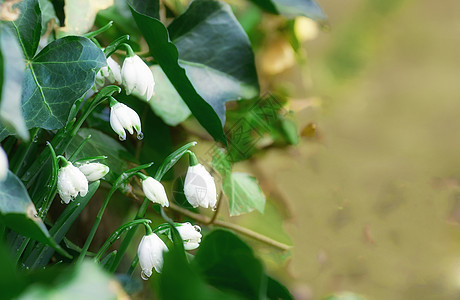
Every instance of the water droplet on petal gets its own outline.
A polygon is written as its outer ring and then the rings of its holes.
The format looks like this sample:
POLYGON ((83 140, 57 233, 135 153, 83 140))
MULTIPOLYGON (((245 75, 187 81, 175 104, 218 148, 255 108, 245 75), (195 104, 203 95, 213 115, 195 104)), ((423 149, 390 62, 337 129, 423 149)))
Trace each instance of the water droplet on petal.
POLYGON ((215 205, 213 208, 212 206, 212 211, 216 211, 217 209, 217 207, 215 205))
POLYGON ((140 140, 142 140, 144 136, 145 135, 141 132, 140 131, 137 135, 137 139, 140 140))
POLYGON ((144 280, 148 280, 149 279, 149 275, 148 277, 144 272, 145 271, 141 271, 141 278, 144 280))
POLYGON ((121 141, 125 141, 126 138, 122 137, 124 136, 119 136, 119 140, 121 141))
POLYGON ((197 232, 201 232, 201 227, 197 225, 192 226, 194 227, 194 228, 197 232))

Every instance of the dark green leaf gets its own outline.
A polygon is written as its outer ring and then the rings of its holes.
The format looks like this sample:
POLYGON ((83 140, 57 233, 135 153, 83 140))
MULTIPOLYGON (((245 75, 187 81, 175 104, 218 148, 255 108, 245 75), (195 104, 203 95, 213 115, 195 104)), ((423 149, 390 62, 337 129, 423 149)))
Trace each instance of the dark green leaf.
POLYGON ((72 154, 89 134, 91 137, 77 156, 76 159, 79 159, 101 155, 107 156, 107 159, 101 162, 110 167, 110 171, 105 177, 108 181, 113 183, 122 172, 129 168, 129 161, 133 160, 132 156, 118 141, 107 135, 97 130, 88 128, 81 128, 67 149, 67 153, 72 154))
POLYGON ((320 6, 313 0, 255 0, 251 0, 251 1, 270 13, 281 14, 289 18, 292 18, 298 16, 304 16, 312 19, 318 21, 325 21, 326 17, 320 6))
POLYGON ((212 0, 194 0, 190 5, 185 13, 174 20, 168 28, 171 39, 178 49, 179 55, 179 63, 185 68, 187 75, 197 91, 214 109, 224 125, 225 121, 225 101, 247 99, 258 96, 259 90, 257 75, 254 63, 254 57, 248 37, 234 16, 229 5, 223 2, 212 0))
POLYGON ((25 58, 30 60, 35 55, 40 39, 42 25, 41 24, 41 13, 39 4, 39 0, 24 0, 12 6, 19 9, 20 13, 19 17, 15 21, 9 22, 10 26, 16 33, 20 44, 23 50, 25 58))
POLYGON ((37 213, 36 209, 31 200, 22 182, 9 170, 7 179, 0 183, 0 220, 1 222, 15 231, 26 236, 39 241, 50 246, 63 255, 68 257, 69 256, 51 237, 45 225, 40 218, 36 217, 37 213))
POLYGON ((268 299, 277 300, 293 300, 294 298, 286 287, 276 280, 270 277, 268 277, 267 292, 267 297, 268 299))
POLYGON ((250 212, 256 209, 263 214, 264 211, 266 201, 265 196, 259 186, 255 177, 245 173, 233 172, 230 176, 226 176, 223 181, 223 190, 229 200, 229 205, 230 215, 234 216, 250 212))
POLYGON ((227 154, 228 153, 225 153, 223 149, 219 148, 214 148, 212 155, 212 166, 224 177, 231 176, 231 172, 232 168, 231 163, 227 154))
POLYGON ((0 240, 0 266, 1 264, 0 273, 0 287, 2 299, 16 299, 17 295, 23 291, 26 284, 25 280, 17 270, 14 259, 6 245, 4 245, 2 240, 0 240))
MULTIPOLYGON (((29 139, 29 134, 22 114, 21 103, 22 84, 24 73, 24 58, 20 47, 17 40, 9 27, 0 25, 0 34, 1 64, 2 80, 0 110, 0 117, 1 121, 10 131, 15 132, 23 139, 29 139)), ((0 141, 5 137, 0 135, 0 141)), ((2 126, 0 122, 0 128, 2 126)))
POLYGON ((246 299, 265 299, 267 288, 267 280, 262 263, 255 257, 251 249, 241 240, 231 232, 223 230, 217 230, 212 232, 204 238, 194 259, 191 265, 196 268, 207 282, 221 290, 228 292, 238 293, 246 299))
POLYGON ((150 0, 148 1, 129 1, 133 9, 142 14, 156 19, 160 19, 159 14, 159 1, 157 0, 150 0))
MULTIPOLYGON (((222 125, 222 121, 213 109, 197 92, 188 78, 184 69, 178 65, 178 53, 176 47, 169 41, 168 32, 162 23, 158 20, 142 14, 138 12, 131 6, 131 11, 136 22, 139 28, 143 34, 149 46, 150 51, 182 98, 186 103, 199 122, 211 135, 215 140, 226 144, 226 140, 222 125)), ((136 0, 132 3, 142 0, 136 0)))

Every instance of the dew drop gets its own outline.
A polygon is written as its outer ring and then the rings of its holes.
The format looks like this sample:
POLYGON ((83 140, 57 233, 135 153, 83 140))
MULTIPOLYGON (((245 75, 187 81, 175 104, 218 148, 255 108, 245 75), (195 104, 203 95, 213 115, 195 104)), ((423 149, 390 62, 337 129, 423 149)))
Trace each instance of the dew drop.
POLYGON ((60 203, 63 204, 65 204, 64 200, 61 199, 60 203))
POLYGON ((212 211, 216 211, 217 209, 217 207, 215 205, 213 208, 212 206, 212 211))
POLYGON ((148 277, 144 272, 145 271, 141 271, 141 278, 144 280, 148 280, 149 279, 149 275, 148 277))
POLYGON ((142 140, 144 136, 145 135, 141 132, 140 131, 137 135, 137 139, 140 140, 142 140))
POLYGON ((197 232, 201 232, 201 227, 197 225, 192 226, 194 227, 194 228, 197 232))
POLYGON ((124 136, 119 136, 119 140, 121 141, 125 141, 126 138, 122 137, 124 136))

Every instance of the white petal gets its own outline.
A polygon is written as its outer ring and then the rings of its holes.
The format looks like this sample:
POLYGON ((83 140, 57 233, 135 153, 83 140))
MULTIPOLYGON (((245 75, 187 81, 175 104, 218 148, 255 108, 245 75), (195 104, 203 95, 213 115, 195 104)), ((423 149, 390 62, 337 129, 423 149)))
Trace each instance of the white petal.
POLYGON ((154 203, 158 203, 162 205, 164 207, 169 207, 169 202, 163 185, 158 181, 151 177, 146 178, 148 179, 143 180, 142 184, 144 193, 148 199, 152 201, 154 203))
POLYGON ((121 69, 119 64, 114 60, 110 57, 107 60, 108 67, 113 77, 118 83, 122 83, 121 69))
POLYGON ((99 163, 88 163, 82 165, 78 167, 81 172, 85 175, 88 181, 95 181, 100 179, 104 176, 109 172, 109 167, 103 164, 99 163))
POLYGON ((121 70, 122 82, 125 87, 127 95, 131 94, 135 87, 137 78, 136 69, 134 61, 134 57, 127 57, 124 62, 121 70))
POLYGON ((194 207, 201 206, 205 208, 212 207, 216 205, 217 200, 216 189, 215 185, 214 180, 207 170, 205 169, 203 165, 199 164, 194 166, 190 166, 187 173, 184 185, 184 192, 186 197, 190 204, 194 207))
POLYGON ((139 245, 138 250, 139 263, 142 270, 144 274, 148 277, 151 275, 153 267, 160 274, 163 264, 163 253, 169 250, 164 243, 156 234, 152 233, 152 234, 143 237, 139 245))
POLYGON ((126 134, 124 128, 120 122, 117 115, 118 105, 118 103, 111 108, 110 117, 110 123, 111 127, 114 131, 116 133, 119 135, 120 139, 125 140, 126 138, 126 134))
POLYGON ((0 147, 0 182, 5 180, 7 178, 8 170, 8 159, 7 155, 1 146, 0 147))

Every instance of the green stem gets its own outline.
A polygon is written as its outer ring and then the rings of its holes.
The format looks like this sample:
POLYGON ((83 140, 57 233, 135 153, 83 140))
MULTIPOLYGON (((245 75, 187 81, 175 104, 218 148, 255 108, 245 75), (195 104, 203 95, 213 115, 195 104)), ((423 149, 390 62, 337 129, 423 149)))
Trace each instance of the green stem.
POLYGON ((122 46, 126 48, 127 53, 127 57, 131 57, 135 56, 135 54, 131 47, 129 47, 131 46, 125 43, 123 43, 119 46, 122 46))
POLYGON ((91 39, 92 38, 106 31, 113 25, 113 21, 110 21, 109 23, 102 27, 92 32, 91 32, 84 34, 83 35, 83 36, 91 39))
POLYGON ((199 164, 199 162, 196 156, 192 151, 188 150, 186 151, 189 155, 189 165, 191 166, 195 166, 199 164))
MULTIPOLYGON (((99 261, 108 249, 120 236, 126 230, 141 224, 145 224, 146 228, 150 228, 151 227, 147 224, 152 222, 151 221, 147 219, 140 219, 138 220, 134 220, 127 223, 121 226, 116 230, 112 233, 112 234, 101 247, 97 253, 93 260, 96 262, 100 262, 99 261)), ((151 228, 150 231, 151 233, 151 228)))

